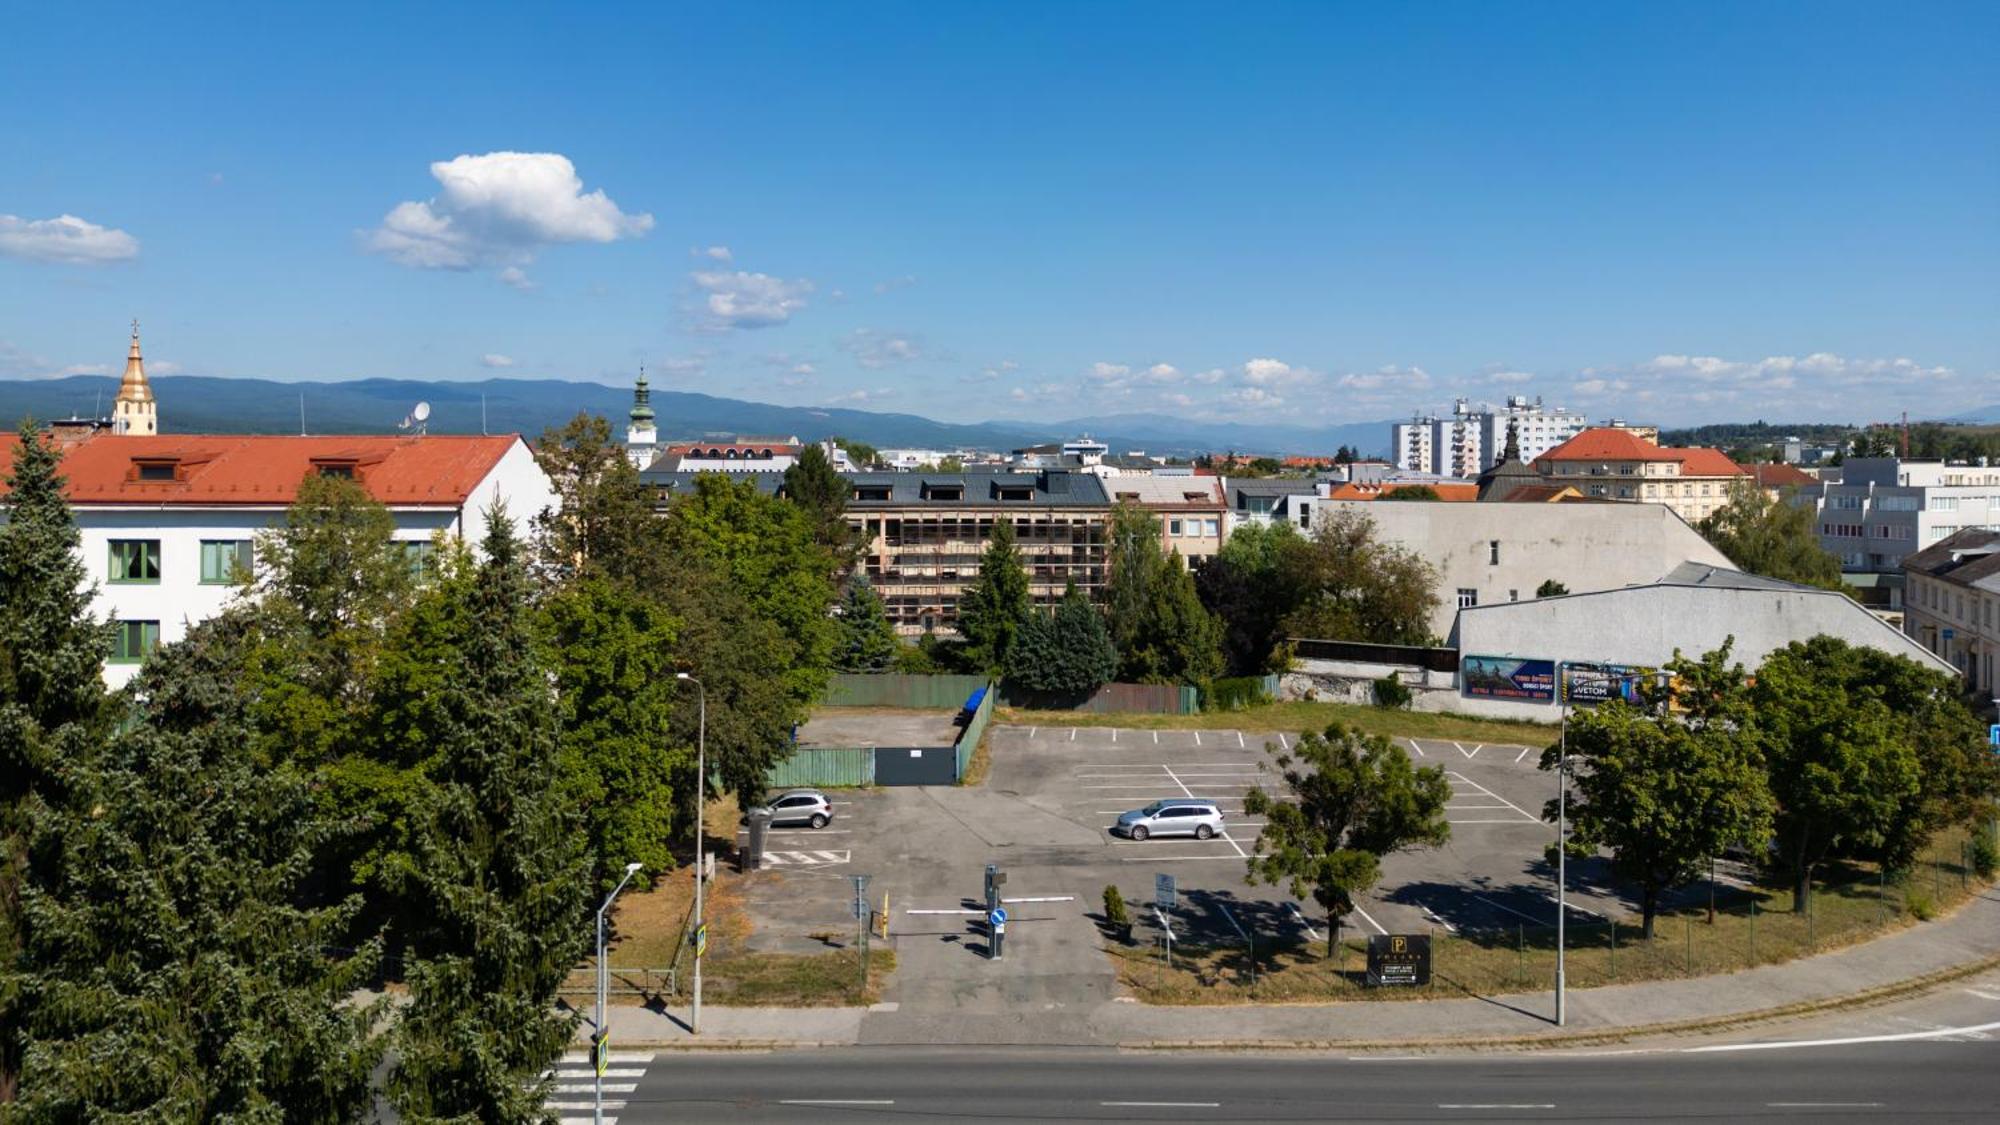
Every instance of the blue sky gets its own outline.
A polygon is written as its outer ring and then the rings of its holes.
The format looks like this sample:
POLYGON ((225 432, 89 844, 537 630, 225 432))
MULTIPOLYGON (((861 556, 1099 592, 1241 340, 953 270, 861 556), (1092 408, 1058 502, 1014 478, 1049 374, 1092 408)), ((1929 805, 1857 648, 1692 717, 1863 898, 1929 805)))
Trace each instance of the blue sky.
POLYGON ((643 361, 659 385, 792 404, 838 403, 962 420, 1143 411, 1306 424, 1385 418, 1470 397, 1528 393, 1593 413, 1659 421, 1944 415, 2000 398, 2000 4, 661 5, 588 7, 347 5, 324 11, 39 5, 10 15, 0 68, 0 378, 119 369, 126 320, 141 317, 153 370, 286 379, 548 377, 625 382, 643 361))

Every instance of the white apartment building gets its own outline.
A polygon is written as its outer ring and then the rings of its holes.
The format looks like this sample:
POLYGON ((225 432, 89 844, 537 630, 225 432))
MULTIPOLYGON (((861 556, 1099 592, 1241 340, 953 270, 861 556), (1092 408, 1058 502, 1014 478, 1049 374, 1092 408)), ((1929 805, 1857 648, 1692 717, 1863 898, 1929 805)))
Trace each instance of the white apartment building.
POLYGON ((1825 480, 1801 490, 1798 503, 1813 505, 1821 546, 1841 559, 1843 570, 1860 573, 1897 573, 1908 557, 1965 529, 2000 529, 2000 467, 1926 461, 1859 457, 1845 460, 1838 480, 1825 480))
POLYGON ((1969 687, 1985 699, 2000 700, 2000 591, 2000 530, 1965 528, 1905 559, 1904 633, 1964 674, 1969 687))
POLYGON ((1510 426, 1514 429, 1521 459, 1528 462, 1575 436, 1588 426, 1584 416, 1561 407, 1545 407, 1540 397, 1511 396, 1499 407, 1488 404, 1475 411, 1466 399, 1457 399, 1449 416, 1414 416, 1411 421, 1392 424, 1392 460, 1399 470, 1461 478, 1474 477, 1497 462, 1505 450, 1510 426))
MULTIPOLYGON (((94 611, 116 620, 115 645, 104 676, 113 688, 127 683, 153 648, 182 639, 192 625, 218 614, 236 593, 237 567, 255 568, 255 536, 280 524, 303 479, 313 473, 352 478, 388 508, 414 565, 428 555, 439 532, 477 544, 487 530, 486 510, 498 500, 523 531, 527 520, 557 502, 549 481, 520 436, 253 436, 219 435, 127 436, 98 432, 66 446, 61 469, 81 536, 81 551, 88 579, 97 589, 94 611)), ((20 440, 0 436, 0 473, 10 472, 20 440)))

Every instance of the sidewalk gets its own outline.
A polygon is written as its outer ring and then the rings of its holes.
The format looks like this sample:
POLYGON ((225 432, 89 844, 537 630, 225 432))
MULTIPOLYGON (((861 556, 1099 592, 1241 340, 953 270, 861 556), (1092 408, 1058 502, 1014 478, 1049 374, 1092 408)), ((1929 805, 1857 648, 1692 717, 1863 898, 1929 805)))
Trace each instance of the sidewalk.
POLYGON ((1942 920, 1916 924, 1874 941, 1805 959, 1712 977, 1618 985, 1569 992, 1566 1028, 1553 1026, 1553 991, 1475 998, 1272 1006, 1152 1006, 1121 1000, 1058 1011, 1017 1013, 1018 1020, 957 1020, 952 1013, 898 1012, 888 1003, 875 1008, 777 1009, 704 1008, 702 1036, 688 1034, 684 1007, 668 1013, 618 1006, 609 1022, 618 1047, 783 1047, 895 1042, 881 1033, 891 1028, 922 1027, 921 1044, 1017 1042, 1021 1045, 1263 1047, 1406 1045, 1605 1038, 1644 1034, 1692 1023, 1719 1023, 1785 1009, 1824 1005, 2000 958, 2000 890, 1988 889, 1942 920))

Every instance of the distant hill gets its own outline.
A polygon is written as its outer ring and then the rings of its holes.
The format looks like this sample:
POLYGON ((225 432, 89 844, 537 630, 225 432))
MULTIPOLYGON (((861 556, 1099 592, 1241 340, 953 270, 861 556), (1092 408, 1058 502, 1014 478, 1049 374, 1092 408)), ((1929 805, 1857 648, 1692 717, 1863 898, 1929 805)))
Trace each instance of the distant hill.
MULTIPOLYGON (((303 400, 305 430, 316 433, 390 433, 417 401, 431 403, 430 431, 449 433, 520 432, 533 436, 583 411, 602 414, 621 427, 631 401, 630 388, 569 381, 501 379, 467 382, 367 379, 339 382, 289 382, 192 376, 156 376, 153 381, 167 432, 297 433, 303 400)), ((918 416, 837 408, 789 407, 656 388, 653 399, 663 437, 699 437, 711 433, 796 434, 809 441, 839 435, 886 447, 1009 449, 1088 433, 1121 451, 1136 448, 1163 454, 1233 451, 1280 454, 1331 454, 1343 443, 1367 453, 1380 453, 1388 444, 1387 423, 1352 424, 1321 429, 1214 422, 1146 414, 1078 418, 1041 424, 1014 420, 965 424, 941 422, 918 416)), ((10 426, 25 414, 49 418, 107 413, 119 381, 112 377, 78 376, 51 380, 0 381, 0 423, 10 426)))
POLYGON ((2000 424, 2000 403, 1995 403, 1990 405, 1953 416, 1946 421, 1962 423, 1979 424, 2000 424))

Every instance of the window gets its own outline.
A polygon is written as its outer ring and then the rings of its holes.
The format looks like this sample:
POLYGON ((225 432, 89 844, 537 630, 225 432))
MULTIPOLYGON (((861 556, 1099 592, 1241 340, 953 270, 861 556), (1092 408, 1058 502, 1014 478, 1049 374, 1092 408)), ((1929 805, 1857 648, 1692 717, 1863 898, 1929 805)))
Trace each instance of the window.
POLYGON ((855 499, 859 501, 889 501, 891 489, 886 486, 857 486, 855 493, 855 499))
POLYGON ((159 637, 159 621, 118 621, 115 629, 113 651, 109 661, 113 663, 139 663, 158 647, 159 637))
POLYGON ((176 478, 176 462, 172 460, 136 461, 136 475, 138 480, 144 482, 173 482, 176 478))
POLYGON ((1509 602, 1519 602, 1519 593, 1518 589, 1510 589, 1508 592, 1508 598, 1509 602))
POLYGON ((1859 495, 1835 495, 1832 499, 1832 507, 1843 510, 1862 510, 1864 506, 1864 497, 1859 495))
POLYGON ((1497 540, 1489 541, 1489 565, 1498 565, 1500 561, 1500 542, 1497 540))
POLYGON ((1953 497, 1937 496, 1929 499, 1929 508, 1933 511, 1955 511, 1957 507, 1957 498, 1953 497))
POLYGON ((1882 511, 1917 511, 1921 507, 1916 496, 1905 496, 1892 495, 1880 497, 1877 502, 1877 508, 1882 511))
POLYGON ((352 480, 356 478, 356 463, 352 461, 316 461, 312 464, 320 476, 352 480))
POLYGON ((1182 527, 1182 519, 1169 519, 1169 536, 1179 537, 1183 534, 1182 527))
POLYGON ((160 540, 111 540, 110 544, 109 581, 113 583, 156 584, 160 581, 160 540))
POLYGON ((420 541, 401 541, 399 544, 413 576, 421 577, 430 571, 435 562, 435 544, 427 539, 420 541))
POLYGON ((202 540, 200 547, 200 582, 204 584, 226 584, 232 582, 237 567, 249 572, 253 564, 253 546, 251 540, 202 540))
POLYGON ((1220 519, 1208 519, 1204 521, 1204 534, 1210 537, 1217 537, 1220 533, 1220 519))
POLYGON ((1457 593, 1457 604, 1460 609, 1475 607, 1478 602, 1477 590, 1473 588, 1458 588, 1457 593))

